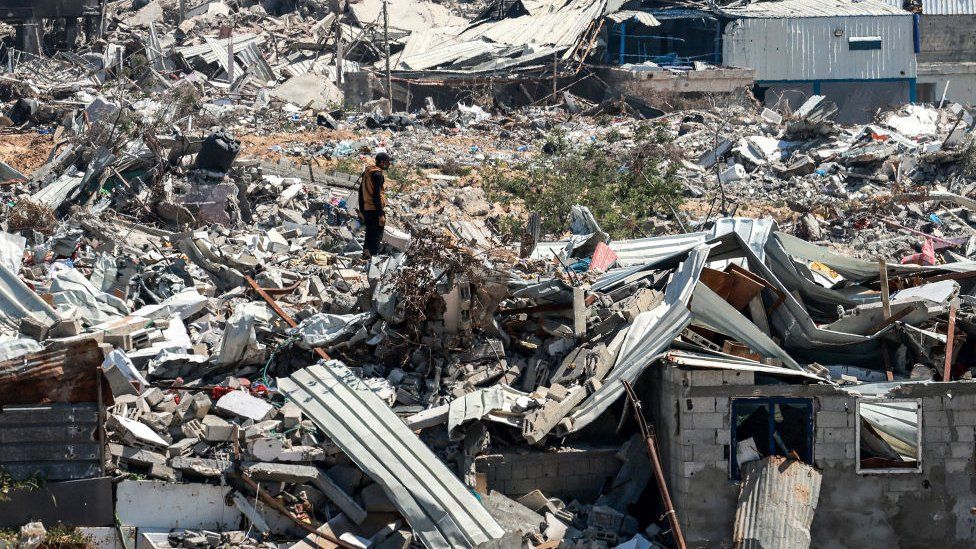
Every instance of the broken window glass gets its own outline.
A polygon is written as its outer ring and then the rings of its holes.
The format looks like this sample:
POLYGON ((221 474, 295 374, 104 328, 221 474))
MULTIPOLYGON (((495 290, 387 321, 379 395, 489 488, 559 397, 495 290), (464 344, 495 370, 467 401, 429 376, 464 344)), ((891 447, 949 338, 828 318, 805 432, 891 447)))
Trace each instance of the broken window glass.
POLYGON ((857 433, 858 455, 858 472, 917 472, 921 470, 920 455, 920 406, 918 401, 858 402, 858 424, 857 433))
POLYGON ((730 466, 730 475, 733 480, 740 480, 739 469, 743 464, 772 455, 789 457, 812 464, 813 432, 812 399, 788 398, 764 398, 762 399, 733 399, 732 404, 732 412, 730 466))

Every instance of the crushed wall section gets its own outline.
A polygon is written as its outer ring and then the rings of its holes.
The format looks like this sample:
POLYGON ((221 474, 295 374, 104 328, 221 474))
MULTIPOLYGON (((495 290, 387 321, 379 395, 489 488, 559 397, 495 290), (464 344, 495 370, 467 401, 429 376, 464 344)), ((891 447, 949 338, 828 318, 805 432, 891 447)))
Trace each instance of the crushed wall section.
POLYGON ((976 383, 955 382, 949 391, 943 384, 904 386, 893 399, 922 399, 922 473, 856 474, 856 398, 831 387, 816 385, 753 385, 752 373, 714 370, 686 370, 667 366, 654 370, 651 383, 660 387, 660 401, 653 407, 661 449, 673 497, 690 545, 714 547, 730 545, 739 485, 729 480, 730 430, 730 400, 734 398, 763 397, 794 397, 814 399, 814 464, 824 472, 821 494, 812 529, 813 547, 972 547, 976 537, 976 519, 970 511, 976 506, 976 464, 974 460, 976 433, 976 383))

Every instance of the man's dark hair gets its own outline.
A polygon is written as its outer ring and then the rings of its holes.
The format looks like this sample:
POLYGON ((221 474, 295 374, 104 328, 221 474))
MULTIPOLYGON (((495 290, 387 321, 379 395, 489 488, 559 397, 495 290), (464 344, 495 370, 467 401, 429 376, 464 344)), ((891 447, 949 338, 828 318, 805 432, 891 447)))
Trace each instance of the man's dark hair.
POLYGON ((388 154, 384 152, 380 152, 375 156, 375 160, 377 164, 384 161, 388 162, 392 162, 392 159, 389 154, 388 154))

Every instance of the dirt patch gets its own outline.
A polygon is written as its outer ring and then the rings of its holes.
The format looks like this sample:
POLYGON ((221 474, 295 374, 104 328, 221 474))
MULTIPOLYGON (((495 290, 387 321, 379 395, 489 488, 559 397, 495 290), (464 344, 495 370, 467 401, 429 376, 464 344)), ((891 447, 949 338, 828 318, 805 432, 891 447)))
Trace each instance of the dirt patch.
POLYGON ((5 134, 0 136, 0 160, 28 176, 46 163, 50 152, 54 144, 53 136, 49 135, 29 134, 5 134))

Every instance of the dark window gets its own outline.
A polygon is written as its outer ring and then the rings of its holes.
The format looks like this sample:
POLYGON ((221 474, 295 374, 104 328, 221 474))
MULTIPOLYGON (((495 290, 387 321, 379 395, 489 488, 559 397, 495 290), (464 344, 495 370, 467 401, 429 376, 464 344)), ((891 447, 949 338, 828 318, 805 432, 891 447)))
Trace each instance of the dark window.
POLYGON ((881 50, 882 41, 881 37, 874 36, 870 37, 849 37, 849 50, 881 50))
POLYGON ((730 475, 733 480, 740 480, 739 466, 743 463, 773 455, 795 458, 812 464, 813 436, 813 408, 811 399, 793 398, 762 398, 760 399, 733 399, 732 405, 730 475))

